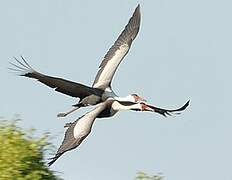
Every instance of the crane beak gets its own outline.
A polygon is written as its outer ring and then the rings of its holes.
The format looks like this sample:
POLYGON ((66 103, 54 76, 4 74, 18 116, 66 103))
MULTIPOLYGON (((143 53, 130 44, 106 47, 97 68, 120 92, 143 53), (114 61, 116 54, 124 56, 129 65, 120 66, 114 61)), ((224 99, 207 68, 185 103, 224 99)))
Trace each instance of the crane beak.
POLYGON ((153 109, 144 103, 141 103, 141 111, 147 111, 154 112, 154 109, 153 109))

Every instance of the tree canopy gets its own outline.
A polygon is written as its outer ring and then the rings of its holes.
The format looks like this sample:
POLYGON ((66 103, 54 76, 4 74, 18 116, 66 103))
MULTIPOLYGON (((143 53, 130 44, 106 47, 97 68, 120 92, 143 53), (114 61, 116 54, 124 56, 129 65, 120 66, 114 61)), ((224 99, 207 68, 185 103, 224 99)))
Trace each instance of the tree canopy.
POLYGON ((138 172, 137 175, 136 180, 164 180, 164 179, 162 175, 163 174, 153 175, 150 176, 143 172, 138 172))
MULTIPOLYGON (((48 134, 44 134, 39 137, 35 137, 34 134, 35 129, 25 130, 19 127, 17 121, 10 121, 4 120, 0 118, 0 175, 0 179, 28 180, 62 180, 55 173, 54 171, 50 170, 45 161, 44 157, 47 152, 51 150, 52 146, 49 142, 48 138, 48 134)), ((164 180, 161 174, 150 176, 143 172, 138 172, 135 180, 164 180)))
POLYGON ((33 130, 29 131, 24 130, 17 126, 17 121, 5 121, 0 119, 0 175, 0 179, 4 179, 27 180, 55 180, 60 179, 55 174, 55 173, 48 168, 44 159, 44 154, 52 147, 48 142, 47 137, 45 134, 41 137, 37 138, 33 136, 33 130))

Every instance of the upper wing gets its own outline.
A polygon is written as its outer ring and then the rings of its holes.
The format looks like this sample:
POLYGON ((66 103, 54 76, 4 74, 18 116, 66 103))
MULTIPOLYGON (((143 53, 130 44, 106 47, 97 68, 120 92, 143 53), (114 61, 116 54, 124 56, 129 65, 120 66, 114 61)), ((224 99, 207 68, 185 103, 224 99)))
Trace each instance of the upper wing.
POLYGON ((190 101, 187 101, 183 106, 177 109, 165 109, 156 107, 149 105, 146 104, 146 105, 154 110, 154 112, 156 112, 166 117, 167 115, 171 116, 172 114, 170 113, 182 111, 186 109, 189 104, 190 101))
POLYGON ((94 81, 93 86, 93 87, 97 88, 104 89, 110 86, 113 77, 117 68, 124 57, 128 52, 130 48, 132 42, 136 37, 139 31, 140 23, 140 17, 141 19, 140 12, 140 6, 138 5, 128 23, 123 31, 104 57, 99 67, 101 69, 99 69, 94 81))
POLYGON ((67 123, 65 127, 68 127, 68 129, 66 130, 64 139, 55 156, 51 158, 51 160, 48 164, 49 166, 53 164, 60 156, 66 152, 71 150, 79 146, 84 139, 88 136, 91 131, 92 126, 95 120, 99 113, 105 109, 106 105, 107 102, 102 102, 104 103, 99 104, 95 109, 87 113, 83 116, 78 119, 72 123, 67 123))
POLYGON ((94 89, 90 87, 77 83, 67 80, 55 77, 48 76, 40 73, 35 70, 27 63, 23 57, 20 58, 22 58, 22 62, 15 58, 15 59, 18 64, 10 63, 14 67, 8 69, 18 72, 20 76, 23 76, 36 79, 42 83, 52 88, 55 88, 56 91, 63 93, 70 96, 75 97, 83 98, 89 95, 94 94, 94 89))

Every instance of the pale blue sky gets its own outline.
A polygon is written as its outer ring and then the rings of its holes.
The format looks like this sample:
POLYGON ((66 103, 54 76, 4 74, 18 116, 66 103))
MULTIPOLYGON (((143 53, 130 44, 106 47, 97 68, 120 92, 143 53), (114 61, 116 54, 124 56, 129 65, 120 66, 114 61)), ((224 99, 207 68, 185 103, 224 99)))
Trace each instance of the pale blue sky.
POLYGON ((232 121, 229 117, 231 104, 231 70, 232 48, 231 1, 199 0, 192 1, 176 0, 138 1, 121 0, 113 1, 104 0, 100 1, 49 0, 29 1, 24 0, 18 1, 9 0, 0 2, 0 81, 2 86, 0 96, 0 116, 11 118, 15 113, 20 114, 23 120, 20 124, 25 128, 35 127, 41 132, 49 131, 56 136, 53 141, 58 148, 63 138, 63 123, 75 120, 87 110, 83 109, 64 119, 55 118, 57 113, 69 109, 77 100, 56 92, 33 80, 15 76, 7 72, 8 62, 13 60, 13 56, 23 55, 34 68, 46 74, 61 77, 91 85, 102 58, 127 23, 138 3, 141 5, 142 20, 140 32, 133 44, 131 50, 124 60, 116 74, 113 83, 113 87, 116 93, 122 96, 132 93, 137 93, 147 98, 151 104, 163 107, 176 108, 191 99, 191 106, 180 116, 165 118, 157 114, 149 113, 123 112, 110 119, 97 120, 94 125, 92 133, 78 149, 65 154, 52 166, 53 170, 61 172, 61 177, 68 180, 82 179, 87 180, 124 180, 133 179, 137 171, 142 170, 151 174, 161 172, 166 176, 165 180, 186 180, 205 179, 216 180, 220 179, 227 180, 232 179, 231 168, 232 157, 231 132, 232 121))

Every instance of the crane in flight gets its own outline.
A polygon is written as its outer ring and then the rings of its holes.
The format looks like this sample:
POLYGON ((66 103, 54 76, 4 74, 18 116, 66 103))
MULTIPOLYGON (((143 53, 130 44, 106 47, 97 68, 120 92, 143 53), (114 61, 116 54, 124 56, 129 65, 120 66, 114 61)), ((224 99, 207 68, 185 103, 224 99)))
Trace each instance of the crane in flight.
POLYGON ((115 73, 119 65, 129 50, 133 41, 136 37, 139 31, 141 15, 140 14, 140 5, 138 5, 128 23, 113 45, 108 51, 104 57, 99 67, 99 69, 92 85, 92 87, 75 82, 60 78, 56 77, 49 76, 41 73, 37 71, 27 62, 23 56, 21 56, 21 61, 15 58, 15 63, 11 62, 9 63, 13 66, 8 69, 18 72, 20 76, 23 76, 36 79, 40 82, 52 88, 61 93, 74 97, 79 98, 79 102, 73 106, 75 107, 67 112, 57 114, 58 117, 64 117, 78 109, 87 106, 91 105, 95 105, 101 102, 104 102, 107 98, 112 97, 116 100, 121 101, 125 101, 138 102, 146 100, 136 94, 131 94, 125 97, 120 97, 112 90, 111 85, 112 80, 115 73))
POLYGON ((128 23, 117 39, 105 55, 102 61, 92 86, 89 86, 68 80, 43 74, 37 71, 21 56, 21 61, 15 57, 15 62, 9 63, 12 65, 9 69, 19 73, 20 76, 36 79, 40 82, 54 89, 59 92, 79 99, 78 103, 74 105, 74 108, 67 112, 57 114, 58 117, 64 117, 82 107, 94 105, 94 109, 88 112, 73 122, 68 123, 64 126, 68 128, 65 133, 64 139, 56 154, 55 155, 48 164, 51 165, 64 153, 78 147, 82 142, 90 133, 94 122, 96 118, 105 118, 114 116, 117 112, 122 110, 145 111, 155 112, 165 116, 175 114, 173 113, 179 114, 179 112, 185 110, 189 104, 189 100, 181 107, 177 109, 166 109, 146 104, 146 100, 136 94, 131 94, 127 96, 123 97, 118 96, 112 89, 111 85, 113 77, 119 65, 129 51, 133 41, 136 37, 139 31, 141 18, 140 9, 140 5, 138 5, 128 23))

